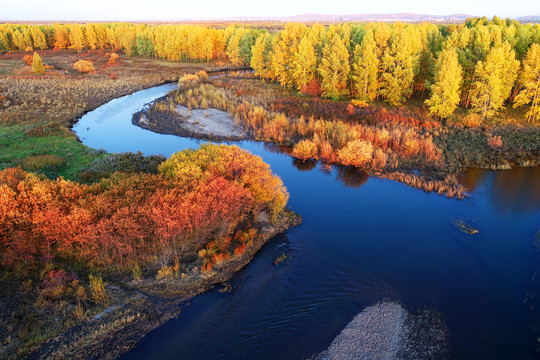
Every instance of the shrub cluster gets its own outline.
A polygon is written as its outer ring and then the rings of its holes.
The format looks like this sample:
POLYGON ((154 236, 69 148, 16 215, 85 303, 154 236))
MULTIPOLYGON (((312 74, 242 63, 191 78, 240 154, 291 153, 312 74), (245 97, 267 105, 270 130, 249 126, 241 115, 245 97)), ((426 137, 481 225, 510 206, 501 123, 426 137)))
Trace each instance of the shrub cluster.
MULTIPOLYGON (((52 262, 71 261, 91 270, 131 272, 135 265, 147 268, 170 265, 172 261, 187 252, 198 252, 211 241, 221 244, 223 239, 230 237, 254 221, 257 214, 266 209, 276 217, 286 205, 288 195, 280 179, 271 173, 268 166, 259 158, 237 147, 221 145, 206 145, 197 150, 188 150, 175 154, 161 165, 157 174, 131 173, 117 173, 92 185, 86 185, 61 179, 49 180, 14 167, 0 171, 0 244, 1 264, 13 269, 52 262)), ((230 242, 219 253, 228 252, 230 242)), ((229 250, 232 257, 236 247, 229 250)))

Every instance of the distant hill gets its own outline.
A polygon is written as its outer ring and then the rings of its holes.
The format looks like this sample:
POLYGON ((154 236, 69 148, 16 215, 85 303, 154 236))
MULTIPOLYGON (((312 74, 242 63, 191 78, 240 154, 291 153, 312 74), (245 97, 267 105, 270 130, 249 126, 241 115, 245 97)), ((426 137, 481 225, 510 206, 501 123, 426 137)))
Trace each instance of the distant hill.
MULTIPOLYGON (((319 14, 306 13, 292 16, 278 17, 244 17, 226 18, 218 19, 224 21, 272 21, 295 22, 306 22, 310 23, 317 22, 321 22, 325 23, 332 22, 394 22, 398 21, 405 22, 414 22, 451 23, 463 23, 469 18, 473 18, 478 16, 467 14, 437 15, 433 15, 409 13, 383 14, 355 14, 341 15, 319 14)), ((516 18, 520 23, 540 23, 540 16, 533 15, 516 18)))
POLYGON ((518 21, 522 23, 540 23, 540 16, 524 16, 526 17, 521 17, 517 18, 518 21))
POLYGON ((301 21, 308 22, 321 21, 325 22, 356 21, 360 22, 379 21, 387 21, 392 22, 396 21, 411 22, 420 22, 424 21, 435 22, 463 22, 468 18, 473 17, 472 15, 464 14, 442 15, 431 15, 408 13, 400 13, 396 14, 363 14, 341 15, 313 14, 304 14, 280 18, 281 20, 290 21, 301 21))

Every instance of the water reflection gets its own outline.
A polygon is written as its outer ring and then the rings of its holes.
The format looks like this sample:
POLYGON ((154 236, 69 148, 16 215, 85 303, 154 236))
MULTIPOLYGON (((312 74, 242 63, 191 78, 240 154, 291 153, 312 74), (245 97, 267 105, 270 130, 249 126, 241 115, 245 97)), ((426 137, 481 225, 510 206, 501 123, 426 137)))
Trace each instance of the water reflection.
POLYGON ((365 172, 357 168, 351 167, 339 166, 335 166, 337 174, 336 178, 339 182, 348 187, 355 188, 359 188, 366 183, 370 176, 365 172))
POLYGON ((540 167, 535 167, 531 168, 515 168, 511 170, 497 172, 476 168, 467 170, 463 175, 462 180, 463 184, 473 190, 479 187, 483 188, 492 206, 500 213, 509 213, 530 214, 540 210, 540 167))
MULTIPOLYGON (((303 172, 307 171, 311 171, 317 168, 322 173, 328 175, 335 173, 336 179, 338 182, 349 188, 359 188, 369 180, 369 174, 357 168, 330 164, 321 161, 313 160, 300 160, 293 157, 292 163, 295 168, 303 172)), ((291 155, 292 151, 291 147, 269 143, 264 143, 264 149, 274 153, 291 155)))
POLYGON ((293 158, 292 162, 294 167, 297 169, 301 171, 310 171, 314 169, 317 165, 318 162, 314 160, 307 160, 305 161, 294 158, 293 158))

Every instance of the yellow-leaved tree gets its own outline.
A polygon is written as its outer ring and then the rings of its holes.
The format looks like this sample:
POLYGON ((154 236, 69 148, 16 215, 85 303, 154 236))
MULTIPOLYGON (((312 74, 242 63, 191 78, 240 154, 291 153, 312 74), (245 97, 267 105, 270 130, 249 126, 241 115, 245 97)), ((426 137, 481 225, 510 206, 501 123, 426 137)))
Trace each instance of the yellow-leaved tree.
POLYGON ((231 62, 236 65, 240 65, 244 62, 240 54, 240 42, 242 37, 246 31, 244 28, 238 28, 234 33, 229 39, 226 49, 226 54, 231 62))
POLYGON ((256 74, 263 78, 268 78, 270 79, 274 77, 271 64, 271 58, 272 44, 273 38, 271 34, 267 33, 260 34, 251 50, 252 52, 251 62, 251 66, 254 70, 256 74))
POLYGON ((39 74, 43 74, 45 71, 44 65, 42 59, 38 53, 36 52, 34 52, 32 63, 32 69, 34 73, 39 74))
POLYGON ((302 36, 306 29, 305 24, 295 23, 290 23, 286 25, 285 29, 278 33, 274 39, 274 43, 272 55, 272 66, 275 78, 283 86, 292 87, 294 83, 292 72, 294 68, 293 63, 294 55, 298 50, 298 45, 302 36))
POLYGON ((86 41, 88 45, 89 48, 93 50, 97 48, 98 41, 97 39, 97 35, 93 24, 86 24, 86 41))
POLYGON ((45 35, 42 30, 38 26, 34 26, 31 31, 31 33, 33 41, 33 47, 42 50, 47 49, 47 43, 45 35))
MULTIPOLYGON (((385 97, 386 101, 393 106, 400 105, 411 95, 415 71, 419 58, 419 53, 420 47, 418 30, 411 24, 396 32, 392 35, 390 47, 384 52, 382 60, 382 76, 380 84, 380 94, 385 97)), ((399 26, 396 23, 394 27, 399 26)))
POLYGON ((488 54, 485 61, 479 61, 476 66, 475 71, 475 76, 476 80, 473 85, 472 96, 472 110, 477 113, 481 114, 482 119, 492 115, 497 111, 503 107, 504 102, 509 96, 517 76, 517 72, 519 67, 519 62, 515 57, 515 53, 510 44, 505 42, 502 46, 494 48, 488 54))
POLYGON ((540 44, 533 44, 529 49, 523 63, 523 69, 520 76, 521 80, 520 82, 523 87, 515 99, 514 108, 520 106, 527 104, 531 105, 529 110, 526 114, 527 120, 535 123, 540 121, 540 44))
POLYGON ((321 86, 323 90, 323 96, 329 98, 336 100, 345 95, 348 95, 347 82, 350 70, 349 61, 349 53, 342 39, 338 34, 334 34, 329 41, 324 47, 320 66, 319 66, 318 70, 322 80, 321 86))
POLYGON ((299 41, 298 52, 294 54, 293 65, 293 72, 292 74, 294 82, 298 90, 300 91, 311 81, 315 79, 317 67, 317 60, 314 45, 311 37, 305 36, 299 41))
POLYGON ((54 42, 54 46, 60 49, 64 49, 68 47, 69 45, 69 36, 67 28, 63 25, 56 23, 54 26, 53 32, 54 42))
POLYGON ((378 76, 379 60, 377 56, 377 46, 373 36, 373 32, 370 28, 366 33, 363 38, 361 43, 356 46, 354 53, 353 71, 352 73, 353 87, 354 95, 359 98, 372 101, 377 97, 378 87, 378 76))
POLYGON ((69 39, 71 44, 69 48, 79 51, 83 50, 85 47, 85 40, 83 30, 81 25, 75 24, 71 24, 73 25, 69 25, 69 39))
POLYGON ((431 97, 425 101, 431 115, 435 115, 445 119, 452 114, 457 107, 460 101, 460 90, 462 82, 462 68, 458 61, 458 55, 454 48, 448 47, 441 51, 435 65, 435 82, 431 88, 431 97))

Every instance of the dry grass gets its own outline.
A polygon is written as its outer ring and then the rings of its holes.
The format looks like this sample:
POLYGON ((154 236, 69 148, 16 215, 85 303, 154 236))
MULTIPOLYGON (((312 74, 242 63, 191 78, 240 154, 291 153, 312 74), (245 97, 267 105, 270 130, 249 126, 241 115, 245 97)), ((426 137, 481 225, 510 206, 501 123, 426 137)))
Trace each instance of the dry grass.
POLYGON ((32 69, 23 62, 24 52, 20 51, 0 52, 0 124, 45 123, 52 121, 59 121, 67 125, 82 114, 97 107, 107 101, 138 90, 171 81, 177 81, 182 73, 191 73, 203 70, 218 70, 228 64, 215 62, 211 63, 191 64, 170 63, 157 60, 120 56, 115 64, 111 64, 103 51, 85 51, 78 53, 69 50, 59 51, 48 50, 39 52, 45 64, 53 65, 54 69, 50 69, 40 76, 33 74, 32 69), (79 60, 91 61, 96 70, 87 74, 80 73, 72 67, 79 60))
POLYGON ((60 156, 48 154, 44 155, 29 156, 23 159, 22 166, 25 170, 30 171, 36 171, 45 169, 49 171, 49 169, 53 171, 66 164, 66 160, 60 156))

